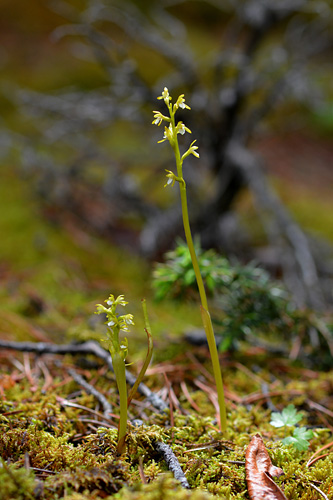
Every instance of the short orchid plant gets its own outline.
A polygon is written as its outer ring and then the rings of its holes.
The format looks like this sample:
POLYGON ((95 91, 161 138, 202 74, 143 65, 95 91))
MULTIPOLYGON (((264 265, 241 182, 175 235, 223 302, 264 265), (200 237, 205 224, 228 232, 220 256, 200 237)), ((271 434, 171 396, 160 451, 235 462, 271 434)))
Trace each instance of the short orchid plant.
POLYGON ((201 314, 210 352, 217 392, 220 416, 220 426, 222 431, 226 431, 226 413, 223 384, 221 371, 213 328, 208 306, 207 297, 196 254, 191 232, 189 220, 186 189, 186 185, 183 175, 182 169, 184 160, 191 154, 199 158, 198 148, 195 144, 196 140, 192 142, 186 152, 181 155, 178 140, 178 134, 191 133, 191 130, 181 121, 176 122, 175 115, 179 108, 190 110, 190 108, 185 102, 184 94, 180 95, 174 104, 167 88, 165 87, 161 95, 156 99, 163 100, 168 110, 169 116, 165 115, 158 111, 154 111, 154 117, 153 124, 159 126, 164 122, 166 123, 163 137, 159 142, 169 141, 175 155, 177 174, 169 170, 166 170, 167 183, 164 186, 174 186, 175 182, 179 183, 181 202, 183 222, 186 240, 188 246, 199 291, 201 303, 201 314))
POLYGON ((145 329, 148 339, 148 349, 146 358, 144 363, 134 385, 128 395, 127 392, 125 361, 128 350, 128 343, 127 338, 120 339, 119 335, 121 331, 128 332, 131 325, 134 325, 133 315, 129 314, 119 315, 116 310, 118 306, 124 307, 128 304, 125 300, 123 295, 119 295, 116 299, 112 294, 105 302, 108 307, 101 304, 97 304, 97 310, 96 314, 105 314, 107 319, 105 323, 108 325, 107 334, 107 338, 102 340, 108 341, 108 347, 111 357, 119 394, 120 406, 120 417, 118 431, 118 442, 117 451, 120 455, 125 449, 125 441, 127 429, 127 414, 128 406, 134 395, 147 369, 151 359, 153 347, 151 332, 147 312, 145 300, 142 301, 145 325, 145 329))

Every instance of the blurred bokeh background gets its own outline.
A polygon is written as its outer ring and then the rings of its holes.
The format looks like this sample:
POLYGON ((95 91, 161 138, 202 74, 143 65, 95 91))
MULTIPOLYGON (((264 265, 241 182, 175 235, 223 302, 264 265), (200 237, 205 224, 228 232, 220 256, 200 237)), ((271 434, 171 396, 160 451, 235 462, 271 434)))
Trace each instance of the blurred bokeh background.
POLYGON ((327 310, 332 304, 333 254, 333 169, 333 83, 333 4, 331 0, 224 0, 192 1, 162 0, 36 0, 29 2, 2 0, 0 10, 1 121, 0 126, 1 183, 0 187, 1 279, 6 285, 3 298, 10 292, 17 303, 35 315, 45 307, 55 315, 58 329, 61 325, 60 310, 72 318, 74 331, 77 312, 86 303, 90 311, 98 292, 112 289, 138 296, 149 292, 148 280, 152 262, 162 260, 165 252, 175 247, 175 238, 183 235, 178 189, 165 189, 165 168, 173 169, 172 152, 167 143, 157 144, 164 131, 152 125, 152 110, 163 110, 163 102, 155 100, 166 85, 175 100, 182 92, 191 108, 178 114, 193 133, 182 139, 184 148, 196 138, 201 159, 188 158, 184 166, 194 233, 200 236, 201 245, 245 263, 255 261, 288 286, 298 306, 327 310), (53 289, 57 304, 52 306, 53 289))

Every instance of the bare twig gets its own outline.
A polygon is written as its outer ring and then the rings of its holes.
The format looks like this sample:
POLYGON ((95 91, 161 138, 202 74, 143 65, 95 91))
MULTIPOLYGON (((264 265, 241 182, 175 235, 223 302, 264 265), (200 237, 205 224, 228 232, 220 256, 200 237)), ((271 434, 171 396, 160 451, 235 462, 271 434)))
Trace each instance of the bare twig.
POLYGON ((163 442, 157 441, 154 446, 157 452, 162 455, 163 458, 166 462, 170 471, 172 472, 176 480, 178 480, 183 487, 189 489, 190 487, 186 477, 180 465, 178 460, 169 446, 163 442))
MULTIPOLYGON (((57 396, 57 400, 60 402, 61 406, 64 406, 80 409, 85 411, 86 412, 96 416, 100 418, 105 418, 111 423, 110 417, 106 417, 101 413, 88 407, 72 402, 74 401, 69 401, 63 398, 57 396)), ((111 416, 115 417, 117 416, 113 415, 111 416)))
POLYGON ((104 416, 109 418, 109 414, 112 413, 112 407, 111 405, 102 393, 99 392, 95 387, 90 384, 79 374, 73 369, 68 369, 69 374, 78 384, 84 388, 87 393, 93 395, 101 404, 103 408, 104 416))

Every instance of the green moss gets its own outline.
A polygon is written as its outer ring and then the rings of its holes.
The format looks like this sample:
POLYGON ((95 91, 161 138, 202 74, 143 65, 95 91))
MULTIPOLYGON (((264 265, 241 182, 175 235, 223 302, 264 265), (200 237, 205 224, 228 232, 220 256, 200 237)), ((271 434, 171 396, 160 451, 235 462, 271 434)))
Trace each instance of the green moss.
POLYGON ((102 492, 104 499, 107 494, 113 494, 120 490, 126 483, 127 474, 127 464, 116 460, 111 460, 102 467, 84 468, 78 468, 71 472, 66 471, 47 481, 45 492, 46 497, 54 498, 55 493, 58 499, 64 497, 67 499, 73 492, 82 493, 89 496, 89 498, 93 497, 99 498, 102 492))
POLYGON ((138 484, 134 487, 130 488, 125 488, 113 497, 116 500, 185 500, 190 499, 193 500, 211 500, 213 497, 205 492, 198 490, 199 491, 187 490, 181 488, 175 479, 174 480, 170 474, 163 473, 155 481, 148 484, 138 484))
POLYGON ((83 465, 88 468, 98 465, 95 458, 92 454, 88 455, 82 447, 75 447, 69 443, 69 436, 64 433, 60 436, 56 437, 47 431, 38 429, 39 424, 27 424, 27 421, 21 422, 22 427, 13 429, 7 429, 1 437, 0 446, 1 456, 6 460, 10 460, 16 463, 23 464, 24 458, 26 453, 28 454, 31 466, 41 469, 48 469, 52 471, 60 471, 66 469, 73 469, 83 465))
MULTIPOLYGON (((278 432, 269 424, 271 412, 259 407, 247 408, 241 405, 229 413, 230 424, 227 436, 222 436, 211 416, 202 416, 194 413, 182 415, 174 411, 174 427, 170 427, 170 414, 151 415, 146 424, 139 427, 129 426, 126 453, 120 458, 116 457, 117 430, 100 427, 94 432, 89 434, 80 416, 83 411, 78 408, 62 407, 55 394, 48 396, 31 392, 26 401, 3 402, 1 409, 3 414, 0 424, 0 453, 5 461, 10 460, 16 468, 22 466, 27 456, 31 467, 57 473, 44 480, 43 500, 70 498, 77 500, 96 499, 103 497, 122 499, 168 498, 172 495, 183 500, 191 495, 199 499, 208 499, 210 493, 223 498, 238 499, 246 497, 245 468, 240 462, 244 461, 246 448, 253 433, 260 429, 274 464, 283 468, 286 474, 279 481, 290 494, 290 498, 307 500, 308 483, 312 481, 321 485, 324 492, 329 491, 330 483, 328 479, 333 473, 330 457, 319 460, 307 469, 306 464, 312 453, 329 441, 329 431, 315 431, 315 437, 311 442, 312 450, 300 452, 291 447, 282 446, 278 438, 278 432), (182 467, 192 489, 190 492, 180 488, 166 472, 166 464, 155 451, 154 443, 157 439, 170 444, 182 467), (139 470, 140 466, 148 484, 142 486, 139 470), (83 434, 81 439, 75 440, 79 433, 83 434)), ((82 395, 79 401, 89 407, 94 408, 93 396, 82 395)), ((30 484, 26 491, 31 492, 36 485, 32 475, 28 475, 30 484)), ((68 384, 62 388, 69 391, 73 388, 68 384)), ((317 380, 318 387, 323 384, 323 380, 317 380)), ((9 487, 15 489, 15 479, 9 487)), ((305 411, 304 422, 309 418, 305 411)))
POLYGON ((33 472, 25 469, 24 467, 18 468, 13 465, 7 464, 4 461, 0 460, 0 498, 8 500, 33 500, 38 498, 39 485, 36 481, 33 472))

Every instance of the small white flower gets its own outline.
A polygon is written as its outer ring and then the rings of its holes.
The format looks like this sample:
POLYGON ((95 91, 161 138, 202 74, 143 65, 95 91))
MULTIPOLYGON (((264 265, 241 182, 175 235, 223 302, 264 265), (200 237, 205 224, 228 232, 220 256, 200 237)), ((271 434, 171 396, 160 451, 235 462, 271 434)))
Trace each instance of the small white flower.
POLYGON ((116 298, 115 303, 118 305, 125 306, 129 303, 124 300, 124 295, 120 295, 116 298))
POLYGON ((184 94, 183 94, 179 96, 174 106, 174 111, 176 111, 179 107, 183 109, 192 109, 186 104, 185 103, 184 94))
POLYGON ((182 161, 188 156, 191 154, 192 154, 196 157, 199 158, 199 154, 196 150, 198 149, 198 146, 194 146, 194 144, 196 141, 196 140, 192 142, 189 149, 183 154, 181 159, 182 161))
POLYGON ((191 133, 191 130, 185 126, 183 122, 179 121, 176 128, 177 133, 179 133, 184 136, 185 132, 191 133))
POLYGON ((158 126, 162 123, 162 119, 160 116, 156 118, 153 122, 153 124, 158 126))
POLYGON ((153 111, 154 115, 154 119, 152 123, 153 124, 158 126, 164 121, 170 122, 170 118, 162 114, 161 112, 157 111, 153 111))
POLYGON ((163 186, 166 187, 169 185, 174 186, 175 182, 177 179, 177 178, 173 172, 168 170, 166 170, 167 174, 166 173, 167 181, 165 185, 163 186))
POLYGON ((164 99, 170 98, 169 97, 169 92, 167 87, 164 87, 164 89, 162 93, 163 100, 164 99))
POLYGON ((108 306, 111 307, 114 303, 115 300, 114 295, 110 294, 109 298, 107 298, 109 299, 105 301, 108 306))
POLYGON ((172 143, 174 139, 173 138, 173 132, 172 123, 170 123, 169 127, 165 127, 164 132, 163 139, 157 142, 160 143, 166 141, 164 140, 169 140, 170 143, 172 143))
POLYGON ((109 327, 115 326, 116 324, 117 323, 113 320, 112 320, 107 323, 109 327))
POLYGON ((164 89, 161 96, 157 97, 157 99, 163 99, 167 105, 168 104, 169 104, 170 99, 171 101, 171 95, 170 97, 169 92, 167 88, 168 87, 164 87, 164 89))

